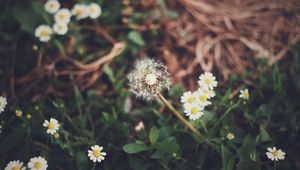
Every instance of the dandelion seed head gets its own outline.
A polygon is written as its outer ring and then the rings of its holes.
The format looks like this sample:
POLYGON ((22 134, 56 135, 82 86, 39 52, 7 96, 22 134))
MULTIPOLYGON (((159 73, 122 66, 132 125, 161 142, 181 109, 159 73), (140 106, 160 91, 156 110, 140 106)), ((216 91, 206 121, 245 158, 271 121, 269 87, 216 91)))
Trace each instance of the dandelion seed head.
POLYGON ((154 99, 161 91, 165 89, 169 89, 170 83, 171 85, 170 80, 168 70, 167 72, 167 67, 161 63, 149 58, 145 58, 139 60, 135 63, 133 71, 128 74, 127 77, 129 81, 130 91, 138 97, 149 101, 154 99))

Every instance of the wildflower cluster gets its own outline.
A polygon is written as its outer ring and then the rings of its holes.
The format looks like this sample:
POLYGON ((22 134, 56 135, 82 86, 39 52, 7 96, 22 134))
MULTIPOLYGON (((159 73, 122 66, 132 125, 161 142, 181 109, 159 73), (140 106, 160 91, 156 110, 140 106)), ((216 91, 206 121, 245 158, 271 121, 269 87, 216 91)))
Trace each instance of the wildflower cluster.
POLYGON ((181 103, 183 103, 184 111, 189 118, 189 119, 194 120, 198 119, 199 118, 203 115, 203 111, 205 107, 211 104, 211 101, 208 100, 212 98, 215 96, 214 88, 218 85, 216 79, 213 75, 213 74, 209 72, 205 72, 204 74, 200 75, 198 83, 199 84, 199 88, 195 91, 194 92, 188 91, 184 93, 181 97, 181 103))
POLYGON ((78 20, 80 20, 86 18, 96 19, 97 18, 101 15, 101 8, 98 4, 94 3, 90 3, 89 5, 81 4, 75 4, 72 10, 70 11, 69 9, 65 8, 60 8, 61 6, 58 0, 49 0, 45 3, 44 7, 47 12, 54 15, 54 19, 55 23, 53 24, 52 29, 50 26, 43 24, 38 26, 35 31, 35 36, 38 37, 41 42, 48 42, 51 38, 51 34, 52 36, 53 32, 58 35, 64 35, 67 33, 68 29, 68 25, 71 21, 71 17, 73 16, 78 20))

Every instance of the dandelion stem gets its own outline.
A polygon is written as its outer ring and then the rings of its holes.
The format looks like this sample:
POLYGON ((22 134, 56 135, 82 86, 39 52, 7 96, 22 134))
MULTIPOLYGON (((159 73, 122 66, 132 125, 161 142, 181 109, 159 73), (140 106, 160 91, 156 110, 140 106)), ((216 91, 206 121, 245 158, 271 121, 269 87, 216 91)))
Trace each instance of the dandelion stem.
POLYGON ((200 138, 204 138, 203 137, 199 131, 191 124, 175 109, 172 105, 164 96, 159 93, 159 97, 164 104, 174 113, 181 122, 193 132, 197 134, 200 138))

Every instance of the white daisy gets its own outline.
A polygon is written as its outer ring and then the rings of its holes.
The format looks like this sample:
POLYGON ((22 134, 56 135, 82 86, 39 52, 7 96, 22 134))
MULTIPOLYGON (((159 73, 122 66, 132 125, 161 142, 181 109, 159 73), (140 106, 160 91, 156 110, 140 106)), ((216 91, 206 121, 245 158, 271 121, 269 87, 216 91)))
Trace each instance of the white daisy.
POLYGON ((55 12, 54 18, 56 22, 62 22, 66 23, 66 24, 70 22, 71 17, 71 13, 68 9, 64 8, 60 9, 56 14, 55 12))
POLYGON ((53 26, 53 30, 56 34, 61 35, 63 35, 67 33, 68 29, 68 27, 66 23, 62 22, 56 22, 53 26))
POLYGON ((200 80, 198 82, 199 86, 203 88, 207 88, 212 89, 217 86, 217 83, 215 75, 214 77, 213 74, 209 72, 205 72, 205 73, 200 75, 199 78, 200 80))
POLYGON ((195 99, 197 103, 204 107, 205 106, 209 105, 212 103, 208 100, 209 98, 209 97, 206 92, 205 94, 204 91, 200 89, 201 90, 196 90, 198 91, 194 92, 195 99))
POLYGON ((191 104, 194 102, 195 102, 194 92, 193 94, 191 91, 187 91, 186 93, 185 91, 181 97, 181 103, 186 104, 186 103, 191 104))
POLYGON ((193 104, 185 104, 184 107, 185 107, 184 112, 185 112, 188 117, 189 115, 189 119, 194 120, 195 120, 199 118, 203 115, 203 106, 202 108, 199 104, 195 103, 191 103, 193 104))
POLYGON ((47 12, 53 14, 58 11, 60 7, 60 3, 56 0, 49 0, 45 3, 44 7, 47 12))
POLYGON ((285 158, 286 153, 284 152, 280 149, 277 150, 276 147, 271 148, 270 146, 268 149, 267 147, 268 152, 266 152, 267 157, 271 160, 274 161, 274 160, 276 161, 280 160, 284 160, 285 158))
POLYGON ((53 118, 51 118, 50 121, 46 120, 44 121, 43 126, 48 128, 47 131, 48 134, 54 135, 59 128, 59 124, 57 120, 53 118))
POLYGON ((41 25, 37 27, 35 31, 35 35, 38 39, 39 38, 40 41, 44 42, 48 42, 50 40, 51 36, 51 35, 53 32, 51 28, 52 27, 50 27, 47 25, 41 25))
POLYGON ((240 90, 240 93, 239 98, 246 100, 248 100, 250 96, 248 89, 247 88, 243 90, 240 90))
POLYGON ((72 12, 71 10, 72 15, 76 16, 76 19, 79 20, 86 18, 89 16, 88 10, 86 5, 82 4, 75 4, 75 5, 72 10, 72 12))
POLYGON ((88 155, 91 161, 92 160, 94 162, 100 162, 106 158, 103 156, 106 156, 106 152, 101 151, 103 150, 103 147, 99 147, 99 145, 95 145, 91 147, 91 150, 88 150, 88 155))
POLYGON ((24 163, 18 160, 13 160, 15 161, 10 161, 7 165, 4 170, 25 170, 26 168, 27 167, 23 167, 23 165, 24 163))
POLYGON ((37 157, 31 158, 29 162, 28 163, 28 168, 31 170, 46 170, 48 166, 47 161, 42 157, 41 156, 37 157))
POLYGON ((4 110, 7 104, 7 99, 4 97, 0 96, 0 112, 1 114, 4 110))
POLYGON ((213 98, 216 94, 215 93, 212 89, 206 88, 200 88, 197 90, 202 92, 200 93, 204 93, 208 98, 209 99, 213 98))
POLYGON ((101 14, 102 11, 100 6, 99 5, 95 3, 90 3, 92 4, 88 5, 87 10, 88 8, 88 13, 90 18, 94 19, 98 18, 101 14))

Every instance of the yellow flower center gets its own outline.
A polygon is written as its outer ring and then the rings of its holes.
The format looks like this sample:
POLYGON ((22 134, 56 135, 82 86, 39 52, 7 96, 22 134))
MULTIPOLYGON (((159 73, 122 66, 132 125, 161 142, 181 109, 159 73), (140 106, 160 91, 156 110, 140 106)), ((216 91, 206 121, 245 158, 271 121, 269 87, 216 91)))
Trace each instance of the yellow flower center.
POLYGON ((38 169, 42 168, 42 164, 39 162, 35 162, 34 167, 34 168, 38 169))
POLYGON ((90 13, 94 13, 96 10, 94 7, 90 7, 90 13))
POLYGON ((99 158, 102 154, 100 150, 94 150, 93 153, 94 156, 98 158, 98 156, 99 158))
POLYGON ((212 80, 210 79, 205 79, 204 83, 205 82, 207 84, 211 84, 212 82, 212 80))
POLYGON ((279 157, 280 154, 279 153, 277 149, 276 151, 272 152, 272 155, 275 157, 279 157))
POLYGON ((59 16, 60 19, 63 19, 67 16, 63 13, 60 13, 59 16))
POLYGON ((12 170, 21 170, 19 166, 18 165, 14 167, 13 166, 12 170))
POLYGON ((207 96, 205 95, 200 95, 200 101, 205 102, 207 101, 207 96))
POLYGON ((40 32, 42 33, 39 35, 43 37, 44 36, 48 36, 49 35, 48 31, 44 30, 40 32))
POLYGON ((187 101, 188 103, 192 103, 194 100, 194 98, 192 96, 188 98, 187 101))
POLYGON ((192 115, 193 114, 197 114, 199 110, 198 109, 197 107, 193 107, 191 110, 192 115))
POLYGON ((250 93, 246 92, 243 94, 244 98, 249 98, 249 94, 250 93))
POLYGON ((50 10, 52 8, 55 8, 55 4, 54 3, 50 3, 49 6, 50 10))
POLYGON ((22 111, 18 110, 15 112, 15 113, 17 117, 21 117, 22 115, 22 111))
POLYGON ((49 122, 48 127, 48 129, 54 129, 55 125, 53 122, 49 122))
POLYGON ((76 13, 78 16, 82 16, 84 12, 84 10, 82 9, 77 9, 76 13))

